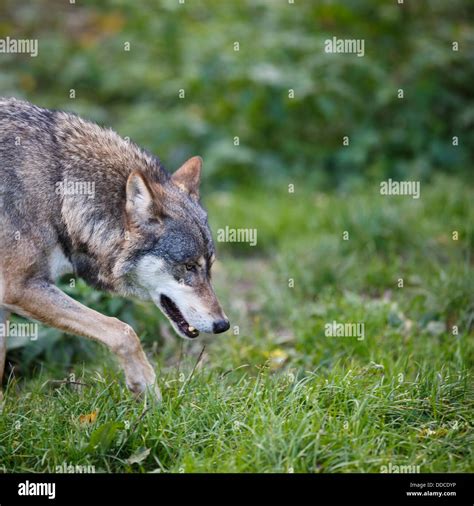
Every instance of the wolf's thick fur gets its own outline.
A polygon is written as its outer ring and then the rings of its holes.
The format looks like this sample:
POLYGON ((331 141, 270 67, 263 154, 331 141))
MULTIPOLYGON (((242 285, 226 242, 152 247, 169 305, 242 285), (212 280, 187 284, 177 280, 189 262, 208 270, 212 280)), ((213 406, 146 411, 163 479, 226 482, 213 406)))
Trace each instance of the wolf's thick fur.
MULTIPOLYGON (((171 176, 163 167, 158 159, 115 133, 68 113, 43 109, 16 99, 0 99, 0 324, 12 312, 34 319, 68 332, 101 341, 117 355, 124 369, 129 388, 138 393, 151 386, 158 395, 154 372, 144 354, 137 336, 128 325, 87 308, 66 295, 54 285, 54 278, 71 271, 95 287, 127 296, 131 295, 154 301, 170 320, 179 335, 194 338, 199 332, 226 331, 229 325, 210 284, 210 270, 214 255, 214 247, 205 212, 199 203, 199 185, 202 160, 198 157, 191 158, 171 176)), ((0 380, 5 362, 5 338, 0 337, 0 380)))

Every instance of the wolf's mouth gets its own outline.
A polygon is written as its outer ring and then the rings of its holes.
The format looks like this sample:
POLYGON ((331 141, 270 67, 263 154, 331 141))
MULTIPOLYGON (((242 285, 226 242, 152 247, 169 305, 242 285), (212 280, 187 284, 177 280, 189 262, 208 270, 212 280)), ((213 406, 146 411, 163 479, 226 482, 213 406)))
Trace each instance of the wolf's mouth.
POLYGON ((190 338, 194 338, 199 335, 199 331, 193 327, 189 325, 176 305, 170 298, 165 295, 161 294, 160 299, 161 304, 167 315, 177 326, 180 331, 185 335, 190 338))

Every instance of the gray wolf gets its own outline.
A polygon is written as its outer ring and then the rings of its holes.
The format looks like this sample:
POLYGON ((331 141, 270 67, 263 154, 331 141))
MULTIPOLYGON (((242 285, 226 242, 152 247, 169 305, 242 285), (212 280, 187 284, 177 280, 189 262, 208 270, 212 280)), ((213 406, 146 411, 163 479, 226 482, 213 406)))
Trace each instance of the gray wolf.
MULTIPOLYGON (((147 390, 160 397, 155 373, 144 353, 137 335, 129 325, 88 308, 63 293, 54 283, 62 274, 73 273, 95 288, 154 302, 166 316, 179 336, 193 340, 200 332, 219 333, 229 329, 229 322, 217 299, 210 280, 215 251, 206 213, 198 201, 202 164, 201 157, 192 157, 170 176, 157 158, 109 129, 104 129, 73 114, 40 108, 21 100, 0 98, 0 323, 5 323, 11 312, 73 334, 93 339, 106 345, 118 358, 125 373, 127 387, 137 395, 147 390)), ((0 339, 0 380, 3 374, 6 352, 6 336, 0 339)))

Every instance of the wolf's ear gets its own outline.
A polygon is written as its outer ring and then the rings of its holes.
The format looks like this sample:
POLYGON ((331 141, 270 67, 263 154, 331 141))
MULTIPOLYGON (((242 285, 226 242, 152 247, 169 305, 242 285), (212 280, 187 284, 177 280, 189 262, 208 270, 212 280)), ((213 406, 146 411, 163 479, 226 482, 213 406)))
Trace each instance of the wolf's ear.
POLYGON ((199 198, 199 186, 200 182, 202 165, 203 161, 201 157, 195 156, 188 160, 175 172, 173 174, 171 179, 176 185, 194 197, 199 198))
POLYGON ((157 219, 160 214, 159 203, 155 197, 154 199, 154 194, 149 183, 144 175, 137 171, 133 171, 128 178, 126 188, 126 210, 128 214, 135 222, 144 224, 153 218, 157 219))

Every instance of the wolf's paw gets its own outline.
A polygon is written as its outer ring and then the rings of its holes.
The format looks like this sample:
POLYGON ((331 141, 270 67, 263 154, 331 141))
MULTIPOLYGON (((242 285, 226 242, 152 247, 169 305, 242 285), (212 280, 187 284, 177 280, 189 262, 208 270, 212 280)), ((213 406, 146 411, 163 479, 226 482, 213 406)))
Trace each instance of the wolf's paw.
POLYGON ((147 366, 142 369, 141 374, 133 376, 128 376, 126 383, 129 390, 139 399, 144 398, 158 402, 162 400, 161 392, 156 381, 156 376, 151 366, 147 366))
POLYGON ((138 381, 127 381, 127 387, 137 399, 143 399, 150 400, 154 402, 161 402, 162 398, 161 391, 156 383, 148 384, 146 382, 138 381))

